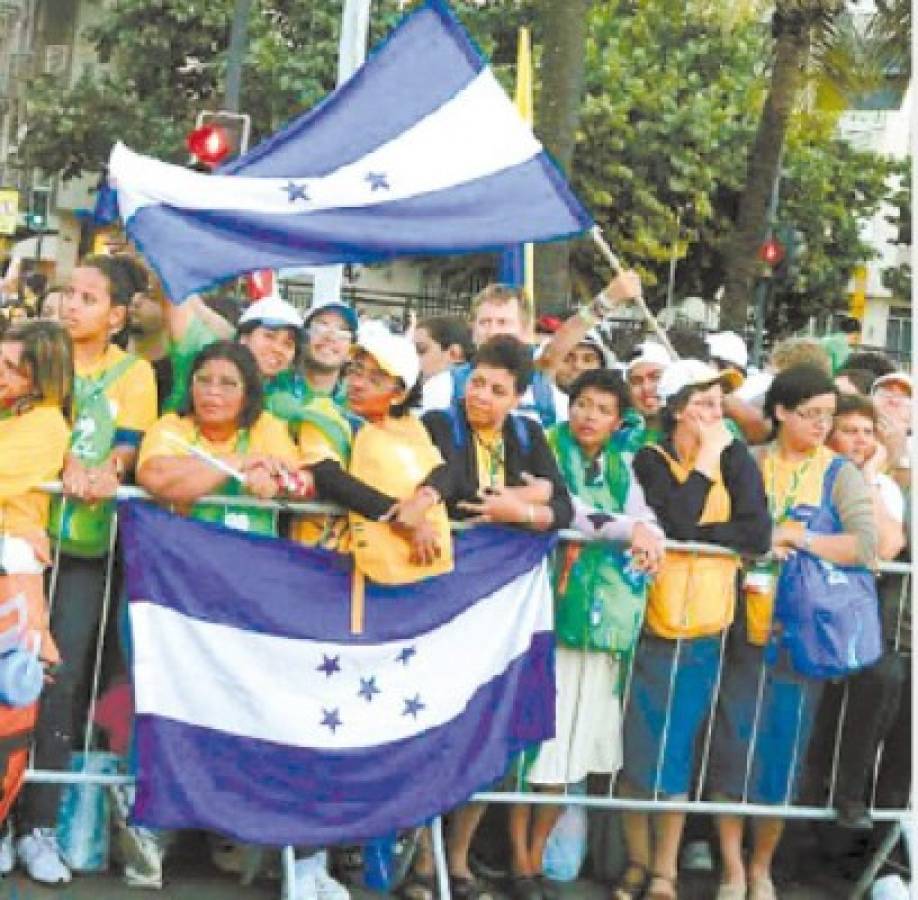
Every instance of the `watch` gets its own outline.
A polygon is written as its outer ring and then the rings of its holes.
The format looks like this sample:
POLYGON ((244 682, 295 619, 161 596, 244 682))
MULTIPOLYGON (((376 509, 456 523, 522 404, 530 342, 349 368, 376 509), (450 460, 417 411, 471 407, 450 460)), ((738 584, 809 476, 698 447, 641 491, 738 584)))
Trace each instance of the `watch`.
POLYGON ((804 531, 800 549, 813 553, 812 549, 813 541, 815 537, 815 533, 810 531, 804 531))

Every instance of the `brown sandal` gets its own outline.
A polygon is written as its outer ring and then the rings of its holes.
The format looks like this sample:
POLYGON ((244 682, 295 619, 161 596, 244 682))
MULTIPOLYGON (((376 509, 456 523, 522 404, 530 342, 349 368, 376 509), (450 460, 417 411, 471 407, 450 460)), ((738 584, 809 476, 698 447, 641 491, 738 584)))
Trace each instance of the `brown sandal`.
POLYGON ((650 880, 648 869, 644 864, 630 860, 620 878, 613 887, 612 900, 639 900, 644 894, 650 880))

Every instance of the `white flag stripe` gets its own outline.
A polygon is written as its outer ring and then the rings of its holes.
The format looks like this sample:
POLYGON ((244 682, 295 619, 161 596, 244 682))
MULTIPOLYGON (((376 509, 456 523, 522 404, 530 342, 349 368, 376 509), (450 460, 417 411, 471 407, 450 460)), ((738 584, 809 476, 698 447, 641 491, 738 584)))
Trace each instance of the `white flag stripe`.
POLYGON ((125 222, 142 206, 161 204, 189 210, 244 210, 281 215, 295 215, 336 208, 367 207, 446 189, 519 165, 534 157, 543 149, 490 71, 485 69, 451 100, 395 138, 360 159, 320 178, 257 178, 241 176, 206 175, 138 154, 119 143, 112 151, 109 174, 118 191, 120 212, 125 222), (294 194, 294 200, 286 189, 290 183, 303 189, 308 200, 294 194), (386 187, 378 180, 375 191, 369 174, 382 176, 386 187))
MULTIPOLYGON (((369 646, 333 644, 265 635, 196 620, 150 602, 131 603, 137 713, 160 716, 245 737, 258 738, 292 746, 322 749, 371 747, 410 737, 458 717, 479 688, 499 675, 529 648, 534 633, 553 629, 548 563, 544 563, 512 581, 444 625, 414 639, 369 646), (336 729, 321 726, 326 713, 337 709, 341 724, 336 729), (360 694, 364 679, 375 678, 376 692, 369 701, 360 694), (319 668, 325 659, 339 658, 340 670, 329 675, 319 668), (417 715, 406 714, 406 703, 417 697, 423 705, 417 715), (416 649, 405 664, 395 660, 408 646, 416 649)), ((398 616, 398 600, 392 600, 387 614, 398 616)))

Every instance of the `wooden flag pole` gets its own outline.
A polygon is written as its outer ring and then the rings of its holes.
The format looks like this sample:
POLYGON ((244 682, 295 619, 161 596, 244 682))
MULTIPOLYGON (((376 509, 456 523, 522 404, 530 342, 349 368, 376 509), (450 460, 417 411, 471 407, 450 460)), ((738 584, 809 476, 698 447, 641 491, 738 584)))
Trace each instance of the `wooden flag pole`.
MULTIPOLYGON (((646 321, 674 361, 679 358, 664 330, 649 309, 642 295, 638 294, 635 301, 646 321)), ((625 269, 605 239, 599 226, 595 224, 591 231, 592 239, 616 275, 620 273, 625 269)))
POLYGON ((353 572, 351 595, 351 614, 350 619, 351 633, 355 635, 363 634, 364 629, 365 607, 365 574, 355 565, 353 572))

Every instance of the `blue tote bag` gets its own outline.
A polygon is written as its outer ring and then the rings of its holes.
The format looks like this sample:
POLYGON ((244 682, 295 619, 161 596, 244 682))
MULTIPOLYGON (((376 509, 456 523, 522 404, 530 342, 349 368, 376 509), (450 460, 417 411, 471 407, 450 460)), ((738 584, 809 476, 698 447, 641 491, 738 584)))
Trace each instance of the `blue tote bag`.
MULTIPOLYGON (((805 551, 796 551, 781 567, 777 582, 774 617, 778 627, 774 628, 773 647, 786 649, 792 666, 799 674, 818 679, 840 678, 874 664, 882 655, 883 647, 879 605, 874 574, 866 568, 838 566, 805 551)), ((803 509, 794 517, 806 519, 808 531, 824 534, 842 533, 841 523, 830 499, 839 469, 846 460, 836 457, 826 471, 820 507, 803 509)))

